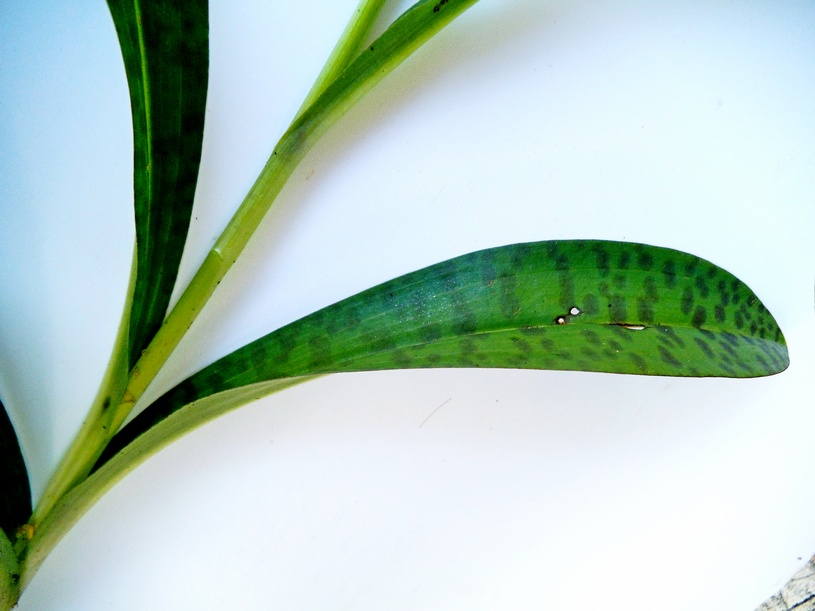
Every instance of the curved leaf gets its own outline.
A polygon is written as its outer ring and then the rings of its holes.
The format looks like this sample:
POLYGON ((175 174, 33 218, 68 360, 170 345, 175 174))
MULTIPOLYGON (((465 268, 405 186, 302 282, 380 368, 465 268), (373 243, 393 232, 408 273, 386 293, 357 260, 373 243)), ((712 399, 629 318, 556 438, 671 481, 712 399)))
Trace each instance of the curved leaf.
POLYGON ((217 393, 266 381, 337 372, 414 368, 487 367, 571 370, 651 375, 753 377, 781 372, 789 363, 785 340, 776 322, 752 291, 732 274, 700 258, 671 249, 620 242, 579 240, 519 244, 476 252, 402 276, 319 311, 259 339, 208 366, 161 397, 112 438, 100 464, 136 437, 185 405, 217 393))
POLYGON ((17 529, 26 523, 32 511, 31 493, 27 470, 14 428, 1 401, 0 404, 0 463, 2 467, 0 471, 0 528, 7 536, 10 541, 15 541, 17 529))
POLYGON ((142 9, 141 0, 109 0, 108 4, 115 24, 123 56, 130 93, 134 138, 134 191, 138 272, 131 315, 129 346, 129 365, 133 365, 161 324, 166 312, 175 281, 190 220, 201 152, 208 77, 208 4, 206 0, 157 0, 142 9))

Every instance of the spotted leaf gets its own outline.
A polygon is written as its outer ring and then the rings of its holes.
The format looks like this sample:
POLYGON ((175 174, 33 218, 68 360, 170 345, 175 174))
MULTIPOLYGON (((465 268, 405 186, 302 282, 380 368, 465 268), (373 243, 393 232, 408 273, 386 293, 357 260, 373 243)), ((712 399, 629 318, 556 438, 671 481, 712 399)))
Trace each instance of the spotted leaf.
POLYGON ((475 252, 402 276, 311 314, 253 342, 210 365, 168 392, 114 437, 105 458, 180 408, 211 395, 259 383, 330 373, 395 369, 473 367, 573 370, 648 375, 750 377, 769 375, 785 370, 789 362, 785 340, 774 318, 750 289, 732 274, 698 257, 671 249, 629 243, 579 240, 519 244, 475 252))

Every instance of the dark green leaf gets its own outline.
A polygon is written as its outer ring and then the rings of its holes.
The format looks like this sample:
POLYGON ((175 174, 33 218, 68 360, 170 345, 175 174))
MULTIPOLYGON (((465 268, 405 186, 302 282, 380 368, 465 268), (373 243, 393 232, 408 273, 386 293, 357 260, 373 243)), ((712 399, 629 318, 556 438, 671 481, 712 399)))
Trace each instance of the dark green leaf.
POLYGON ((32 511, 31 494, 27 471, 15 431, 2 402, 0 402, 0 463, 2 467, 0 471, 0 528, 8 537, 10 541, 16 540, 16 532, 19 527, 26 523, 32 511))
POLYGON ((206 0, 156 0, 143 7, 138 0, 108 0, 121 46, 130 92, 134 137, 134 191, 138 271, 130 323, 129 362, 132 367, 164 319, 175 281, 189 225, 201 152, 208 77, 208 4, 206 0))
POLYGON ((630 243, 576 240, 522 244, 479 251, 392 280, 305 317, 262 338, 217 361, 168 392, 115 436, 103 461, 147 429, 184 406, 209 395, 265 381, 336 372, 414 368, 487 367, 569 370, 655 375, 749 377, 768 375, 784 370, 789 364, 785 341, 777 323, 752 291, 732 274, 696 256, 669 249, 630 243))

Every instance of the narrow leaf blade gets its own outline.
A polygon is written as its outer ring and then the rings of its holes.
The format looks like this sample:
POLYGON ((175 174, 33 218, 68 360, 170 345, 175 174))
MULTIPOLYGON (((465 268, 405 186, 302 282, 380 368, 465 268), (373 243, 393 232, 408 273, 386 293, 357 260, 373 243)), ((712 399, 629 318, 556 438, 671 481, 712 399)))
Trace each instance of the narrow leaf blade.
POLYGON ((670 249, 637 244, 604 241, 576 240, 519 244, 476 252, 399 277, 307 316, 245 346, 205 368, 163 396, 115 436, 103 460, 181 407, 213 394, 265 381, 340 372, 417 368, 474 367, 550 369, 653 375, 743 377, 770 375, 784 370, 789 362, 785 340, 775 320, 751 290, 730 273, 696 256, 670 249))
POLYGON ((129 362, 131 367, 157 330, 165 316, 177 274, 190 220, 201 152, 208 77, 208 4, 206 0, 157 0, 142 8, 140 0, 109 0, 108 4, 117 30, 125 66, 130 93, 134 136, 134 191, 138 271, 130 323, 129 362))
POLYGON ((0 402, 0 463, 2 467, 0 471, 0 528, 7 536, 10 541, 15 541, 17 528, 26 523, 32 511, 31 493, 28 475, 24 460, 14 428, 2 402, 0 402))

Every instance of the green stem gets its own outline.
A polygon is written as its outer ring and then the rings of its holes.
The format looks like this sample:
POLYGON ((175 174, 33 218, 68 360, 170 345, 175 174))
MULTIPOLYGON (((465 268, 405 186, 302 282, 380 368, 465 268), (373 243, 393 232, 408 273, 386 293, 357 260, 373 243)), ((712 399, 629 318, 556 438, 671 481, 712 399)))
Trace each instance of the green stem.
POLYGON ((360 0, 359 4, 316 80, 303 102, 296 115, 297 118, 314 102, 351 62, 358 53, 362 44, 387 0, 360 0))

